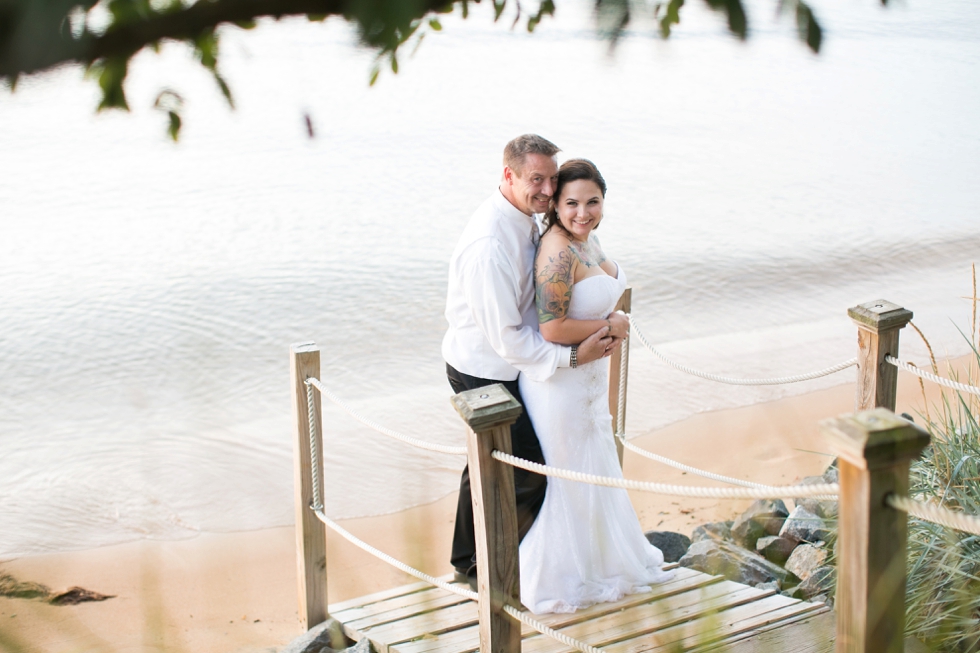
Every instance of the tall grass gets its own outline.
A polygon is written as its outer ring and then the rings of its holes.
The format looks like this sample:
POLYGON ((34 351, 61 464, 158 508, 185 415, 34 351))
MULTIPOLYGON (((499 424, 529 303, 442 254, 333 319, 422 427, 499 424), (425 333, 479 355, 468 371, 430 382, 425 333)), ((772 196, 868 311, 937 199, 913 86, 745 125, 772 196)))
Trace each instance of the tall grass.
MULTIPOLYGON (((972 535, 910 517, 909 523, 906 633, 922 640, 933 650, 944 653, 980 652, 980 536, 972 535)), ((977 515, 980 511, 980 396, 944 390, 941 405, 923 415, 933 443, 911 467, 910 494, 913 498, 977 515)), ((963 379, 951 368, 948 374, 957 380, 976 386, 980 384, 980 359, 976 313, 976 276, 974 268, 974 306, 969 335, 963 334, 971 346, 973 358, 963 379)))

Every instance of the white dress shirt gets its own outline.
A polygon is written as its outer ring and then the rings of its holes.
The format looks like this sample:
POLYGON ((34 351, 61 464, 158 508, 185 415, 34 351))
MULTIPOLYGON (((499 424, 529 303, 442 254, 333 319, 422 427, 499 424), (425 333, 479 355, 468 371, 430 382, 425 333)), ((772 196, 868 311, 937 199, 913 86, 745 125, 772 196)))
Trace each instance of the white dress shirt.
POLYGON ((533 267, 536 250, 532 235, 539 227, 532 217, 520 212, 497 189, 474 213, 461 236, 450 261, 446 313, 449 327, 442 344, 443 357, 452 367, 470 376, 503 381, 515 380, 521 372, 536 381, 546 381, 559 366, 568 368, 571 348, 546 341, 539 333, 534 291, 533 267))

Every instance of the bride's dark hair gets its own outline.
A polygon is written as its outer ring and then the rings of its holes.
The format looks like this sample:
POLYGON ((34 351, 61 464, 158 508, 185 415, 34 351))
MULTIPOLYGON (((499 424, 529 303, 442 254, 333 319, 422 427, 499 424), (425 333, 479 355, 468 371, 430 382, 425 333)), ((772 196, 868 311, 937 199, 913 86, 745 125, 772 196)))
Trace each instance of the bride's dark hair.
MULTIPOLYGON (((548 210, 542 219, 542 223, 545 227, 544 234, 555 226, 565 231, 557 215, 557 205, 564 185, 570 182, 582 180, 593 181, 599 188, 604 198, 607 188, 604 178, 591 160, 581 159, 570 159, 562 164, 559 170, 554 194, 548 210)), ((597 224, 594 229, 599 228, 597 224)))

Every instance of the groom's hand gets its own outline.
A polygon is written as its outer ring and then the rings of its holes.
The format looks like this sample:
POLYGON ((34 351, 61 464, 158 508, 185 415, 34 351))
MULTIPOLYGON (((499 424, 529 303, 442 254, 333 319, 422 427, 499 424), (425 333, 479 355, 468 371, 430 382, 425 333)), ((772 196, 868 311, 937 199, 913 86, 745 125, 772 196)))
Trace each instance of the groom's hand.
POLYGON ((624 313, 616 311, 610 314, 607 318, 610 325, 610 335, 620 341, 627 336, 629 328, 629 319, 624 313))
POLYGON ((609 327, 602 327, 601 329, 587 338, 578 345, 577 356, 578 364, 583 364, 594 361, 609 355, 615 350, 617 340, 609 335, 609 327))

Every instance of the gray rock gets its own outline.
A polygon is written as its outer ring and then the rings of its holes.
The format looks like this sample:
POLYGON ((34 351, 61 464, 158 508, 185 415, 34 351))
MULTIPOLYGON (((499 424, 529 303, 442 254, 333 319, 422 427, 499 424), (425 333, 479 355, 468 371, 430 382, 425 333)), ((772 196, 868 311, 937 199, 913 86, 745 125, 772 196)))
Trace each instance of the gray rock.
POLYGON ((808 511, 824 519, 831 520, 836 520, 838 513, 838 505, 837 501, 829 500, 822 500, 814 498, 806 498, 798 501, 797 505, 802 507, 808 511))
POLYGON ((829 555, 829 553, 826 547, 803 543, 796 547, 785 563, 785 568, 804 581, 809 578, 816 569, 823 566, 829 555))
POLYGON ((814 543, 818 541, 826 541, 830 534, 823 519, 801 506, 797 506, 785 521, 779 533, 780 536, 793 541, 814 543))
POLYGON ((831 595, 834 593, 836 585, 836 569, 829 566, 821 566, 814 570, 809 577, 798 586, 802 598, 809 600, 813 597, 823 594, 831 595))
POLYGON ((708 539, 721 540, 726 540, 731 539, 731 527, 734 521, 730 521, 707 523, 695 528, 691 537, 692 542, 696 542, 708 539))
POLYGON ((802 599, 802 592, 798 586, 791 588, 787 589, 780 592, 781 595, 796 599, 802 599))
POLYGON ((676 562, 686 553, 691 544, 691 539, 682 534, 666 531, 651 531, 644 534, 648 541, 663 553, 665 562, 676 562))
POLYGON ((764 590, 765 591, 772 590, 778 593, 781 589, 781 583, 777 580, 767 582, 763 583, 757 583, 755 586, 756 589, 764 590))
POLYGON ((769 561, 779 565, 784 565, 797 545, 797 543, 788 539, 777 536, 766 536, 758 539, 756 543, 756 552, 763 556, 769 561))
POLYGON ((731 528, 732 538, 735 542, 748 549, 754 550, 758 538, 768 535, 777 535, 784 521, 789 514, 782 500, 757 500, 735 520, 731 528))
POLYGON ((835 459, 833 463, 826 469, 823 475, 824 482, 829 483, 839 483, 839 475, 837 463, 837 459, 835 459))
POLYGON ((352 646, 347 646, 347 638, 343 633, 341 624, 332 618, 326 620, 295 639, 279 653, 372 653, 373 650, 368 639, 364 638, 352 646))
POLYGON ((721 575, 730 580, 751 585, 777 580, 783 585, 795 584, 798 580, 792 573, 754 553, 750 552, 726 542, 708 539, 693 543, 686 554, 679 561, 679 565, 714 575, 721 575))

